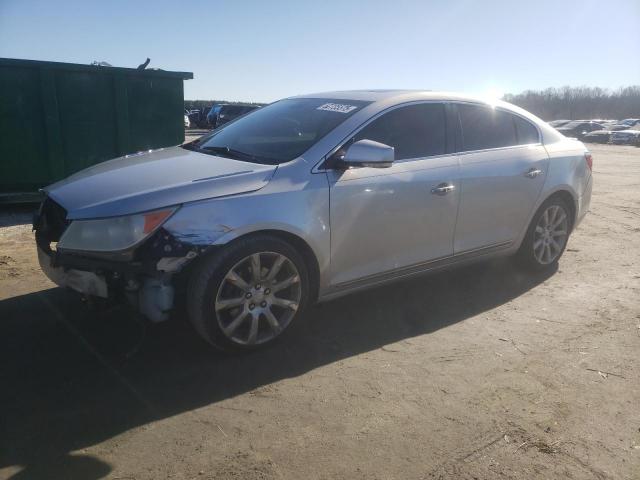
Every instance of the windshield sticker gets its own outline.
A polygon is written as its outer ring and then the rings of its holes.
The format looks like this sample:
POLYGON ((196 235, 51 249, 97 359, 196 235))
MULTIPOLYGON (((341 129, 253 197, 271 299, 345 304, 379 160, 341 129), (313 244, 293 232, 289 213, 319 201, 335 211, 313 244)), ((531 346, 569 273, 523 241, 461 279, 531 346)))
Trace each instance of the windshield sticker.
POLYGON ((358 108, 357 106, 343 104, 331 103, 327 103, 317 107, 317 110, 322 110, 335 112, 342 113, 348 113, 358 108))

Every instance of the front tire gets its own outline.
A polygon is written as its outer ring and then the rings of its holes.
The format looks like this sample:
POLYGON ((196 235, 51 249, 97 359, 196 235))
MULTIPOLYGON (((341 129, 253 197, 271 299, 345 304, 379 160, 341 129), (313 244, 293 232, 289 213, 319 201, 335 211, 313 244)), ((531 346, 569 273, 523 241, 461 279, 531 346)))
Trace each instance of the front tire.
POLYGON ((303 258, 291 245, 277 237, 269 235, 257 235, 237 240, 215 254, 202 259, 202 263, 194 271, 189 281, 187 297, 187 308, 191 322, 202 337, 217 348, 223 350, 252 350, 273 342, 283 334, 300 314, 308 302, 309 294, 309 274, 303 258))
POLYGON ((572 225, 569 207, 563 199, 555 197, 549 199, 542 204, 534 216, 525 235, 521 246, 516 256, 520 264, 528 269, 536 271, 549 270, 555 268, 566 247, 572 225))

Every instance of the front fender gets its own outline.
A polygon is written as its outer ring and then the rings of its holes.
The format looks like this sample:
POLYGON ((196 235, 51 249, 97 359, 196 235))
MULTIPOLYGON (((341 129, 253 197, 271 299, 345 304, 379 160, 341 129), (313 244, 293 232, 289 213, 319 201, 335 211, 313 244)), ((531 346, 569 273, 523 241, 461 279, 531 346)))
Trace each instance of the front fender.
POLYGON ((275 179, 262 190, 246 194, 208 200, 185 205, 162 227, 176 239, 185 244, 200 247, 221 246, 244 235, 268 230, 284 232, 299 238, 308 244, 317 259, 320 272, 320 287, 324 285, 325 273, 328 272, 330 252, 329 203, 328 183, 325 174, 312 175, 304 182, 293 184, 287 179, 280 182, 275 179))

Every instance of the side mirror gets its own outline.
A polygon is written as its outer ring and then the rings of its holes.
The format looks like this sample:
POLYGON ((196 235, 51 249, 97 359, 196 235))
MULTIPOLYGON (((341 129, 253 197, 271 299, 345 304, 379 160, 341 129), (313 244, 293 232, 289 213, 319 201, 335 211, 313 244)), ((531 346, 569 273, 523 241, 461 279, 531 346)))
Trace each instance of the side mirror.
POLYGON ((349 167, 360 167, 383 168, 391 167, 395 159, 394 147, 368 139, 363 139, 354 143, 349 147, 341 161, 342 165, 349 167))

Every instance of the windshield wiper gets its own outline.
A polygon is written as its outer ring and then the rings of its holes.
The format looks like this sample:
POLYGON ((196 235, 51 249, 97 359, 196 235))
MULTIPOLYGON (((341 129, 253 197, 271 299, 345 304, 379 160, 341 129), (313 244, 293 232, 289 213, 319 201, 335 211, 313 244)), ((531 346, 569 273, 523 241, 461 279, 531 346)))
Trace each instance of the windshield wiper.
POLYGON ((260 160, 256 156, 231 148, 227 146, 222 147, 218 146, 203 146, 199 149, 203 150, 225 155, 232 158, 243 160, 248 160, 255 161, 260 160))
POLYGON ((190 150, 208 153, 215 154, 229 158, 263 164, 275 164, 274 159, 254 155, 231 148, 227 146, 200 146, 197 141, 186 144, 183 144, 182 147, 190 150))

